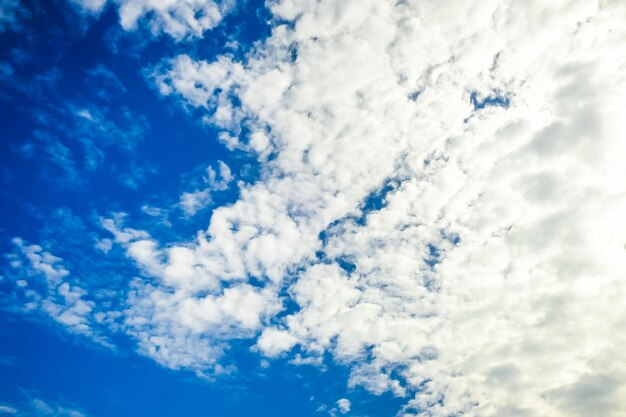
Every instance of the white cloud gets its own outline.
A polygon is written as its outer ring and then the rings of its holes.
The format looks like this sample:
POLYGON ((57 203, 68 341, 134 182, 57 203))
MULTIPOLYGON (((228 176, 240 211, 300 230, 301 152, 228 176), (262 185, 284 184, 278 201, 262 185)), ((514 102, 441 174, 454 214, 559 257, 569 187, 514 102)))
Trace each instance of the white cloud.
POLYGON ((107 0, 70 0, 81 8, 85 12, 91 14, 99 14, 103 10, 107 3, 107 0))
POLYGON ((199 189, 182 193, 179 199, 178 205, 183 211, 186 217, 192 217, 200 211, 208 206, 212 203, 211 193, 217 191, 223 191, 227 189, 233 178, 230 168, 223 161, 218 161, 218 172, 211 166, 207 167, 206 171, 207 175, 204 179, 204 187, 199 189))
POLYGON ((213 28, 221 21, 224 16, 234 5, 232 1, 186 0, 182 1, 170 0, 121 0, 119 8, 121 25, 127 30, 134 29, 141 18, 148 17, 151 30, 155 33, 165 32, 175 38, 180 39, 189 36, 201 36, 205 31, 213 28))
POLYGON ((229 167, 222 161, 218 161, 218 171, 209 166, 207 169, 207 180, 209 187, 213 190, 217 190, 221 191, 227 189, 229 183, 233 180, 233 176, 229 167))
MULTIPOLYGON (((25 242, 19 238, 15 238, 13 241, 14 245, 19 249, 29 263, 28 267, 32 268, 33 272, 43 275, 47 281, 56 284, 60 283, 69 273, 60 263, 61 259, 53 255, 48 252, 44 252, 40 246, 36 245, 25 245, 25 242)), ((17 266, 22 266, 22 262, 16 259, 15 261, 18 262, 17 266)))
POLYGON ((113 243, 111 239, 105 238, 97 241, 96 242, 94 246, 99 250, 106 254, 107 253, 112 249, 113 243))
POLYGON ((198 211, 208 206, 211 202, 210 193, 210 189, 204 189, 202 190, 197 190, 190 192, 186 192, 181 195, 180 199, 179 204, 186 216, 190 217, 195 215, 198 211))
POLYGON ((213 1, 209 0, 81 0, 71 0, 76 4, 87 14, 96 15, 102 12, 108 3, 114 4, 118 9, 121 26, 126 30, 135 30, 140 23, 145 23, 154 35, 165 33, 178 40, 193 37, 199 37, 205 32, 217 26, 228 12, 234 7, 234 0, 213 1))
POLYGON ((164 365, 175 369, 182 368, 192 369, 200 373, 219 374, 227 371, 218 361, 222 356, 226 343, 231 339, 253 337, 267 320, 280 310, 281 302, 274 288, 263 288, 251 285, 233 275, 229 287, 223 286, 218 278, 225 270, 224 260, 219 248, 214 248, 200 235, 198 242, 194 245, 160 248, 158 243, 144 232, 120 227, 121 217, 116 220, 112 219, 103 220, 103 224, 115 237, 116 242, 124 246, 129 257, 135 261, 146 275, 159 279, 154 284, 138 279, 133 282, 127 302, 128 307, 124 313, 126 331, 138 339, 141 353, 152 357, 164 365))
POLYGON ((185 296, 185 289, 172 291, 166 288, 150 287, 137 283, 130 296, 131 307, 125 313, 128 332, 139 340, 141 353, 152 357, 163 365, 176 369, 185 368, 208 373, 212 375, 223 372, 223 367, 217 362, 222 356, 227 341, 237 338, 249 338, 257 332, 264 316, 269 316, 276 313, 281 305, 272 292, 243 284, 228 288, 217 294, 185 296))
POLYGON ((11 263, 12 273, 15 282, 17 294, 21 299, 23 312, 41 311, 71 332, 84 335, 105 346, 112 346, 98 330, 94 329, 93 322, 96 316, 96 305, 94 301, 88 298, 88 292, 70 279, 70 273, 62 264, 63 260, 45 251, 38 245, 27 245, 21 238, 12 239, 16 250, 13 254, 7 255, 11 263))
POLYGON ((340 398, 336 403, 339 410, 341 414, 345 414, 351 411, 351 401, 345 398, 340 398))
POLYGON ((222 127, 236 130, 241 117, 234 114, 235 110, 228 95, 235 92, 240 81, 244 75, 244 70, 241 64, 234 63, 230 57, 222 57, 211 63, 193 61, 191 57, 184 55, 179 55, 168 63, 169 65, 164 72, 158 67, 153 74, 154 81, 161 94, 168 95, 176 93, 184 96, 187 103, 191 106, 198 107, 217 108, 211 116, 207 116, 208 120, 222 127))
POLYGON ((258 340, 257 345, 260 350, 266 355, 271 357, 283 352, 290 350, 295 344, 297 340, 296 338, 287 332, 274 329, 266 329, 258 340))

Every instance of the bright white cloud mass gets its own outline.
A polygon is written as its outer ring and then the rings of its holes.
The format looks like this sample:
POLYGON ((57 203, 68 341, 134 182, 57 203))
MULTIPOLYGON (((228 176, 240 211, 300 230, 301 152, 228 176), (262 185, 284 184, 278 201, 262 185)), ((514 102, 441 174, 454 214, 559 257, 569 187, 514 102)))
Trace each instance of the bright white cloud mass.
POLYGON ((154 34, 166 33, 177 39, 182 39, 188 37, 200 36, 206 31, 215 27, 233 6, 234 0, 215 1, 205 0, 71 0, 79 6, 86 14, 100 14, 109 2, 113 4, 119 9, 120 23, 124 29, 129 30, 136 29, 139 21, 146 20, 150 29, 154 34))
MULTIPOLYGON (((349 387, 363 387, 375 395, 388 391, 405 399, 400 416, 626 417, 626 191, 626 139, 623 126, 626 92, 626 3, 617 0, 493 1, 284 0, 267 2, 274 19, 270 37, 257 43, 243 59, 227 54, 205 61, 191 53, 177 55, 153 67, 148 77, 162 95, 172 97, 220 131, 220 140, 231 150, 243 150, 256 156, 261 174, 255 182, 240 181, 225 163, 209 169, 203 187, 181 191, 178 206, 188 218, 210 204, 212 191, 239 187, 238 201, 214 208, 208 223, 191 242, 168 242, 119 214, 101 216, 102 238, 110 238, 142 272, 129 278, 123 303, 95 305, 62 260, 38 247, 16 239, 15 268, 28 268, 26 280, 39 276, 58 289, 31 294, 28 309, 40 308, 70 330, 107 343, 110 332, 122 331, 136 338, 140 352, 165 366, 214 377, 237 370, 227 355, 232 340, 247 339, 262 358, 286 357, 297 363, 319 364, 325 354, 350 368, 349 387)), ((230 5, 204 1, 168 2, 119 0, 121 26, 132 29, 144 15, 155 33, 166 33, 177 39, 200 35, 217 24, 230 5)), ((350 400, 336 402, 340 414, 350 413, 350 400)), ((105 2, 81 2, 86 9, 101 10, 105 2)))

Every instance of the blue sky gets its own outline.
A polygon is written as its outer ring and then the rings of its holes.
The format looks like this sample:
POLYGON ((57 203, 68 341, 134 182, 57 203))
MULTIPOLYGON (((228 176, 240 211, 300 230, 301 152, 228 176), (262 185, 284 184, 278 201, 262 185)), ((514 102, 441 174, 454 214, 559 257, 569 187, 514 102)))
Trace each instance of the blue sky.
POLYGON ((474 0, 462 4, 430 1, 308 0, 5 0, 0 9, 0 415, 77 417, 120 416, 306 416, 405 417, 490 416, 623 417, 626 392, 624 340, 626 205, 623 128, 626 8, 618 2, 566 0, 553 4, 474 0))
MULTIPOLYGON (((137 222, 150 225, 152 233, 173 242, 188 239, 208 222, 211 206, 190 220, 177 213, 155 220, 148 207, 174 206, 181 188, 192 188, 201 180, 206 167, 225 160, 240 179, 254 182, 258 169, 256 161, 244 152, 230 152, 218 140, 216 130, 195 121, 193 111, 187 112, 155 91, 146 70, 182 50, 210 60, 224 51, 226 42, 235 38, 240 45, 230 51, 239 56, 268 34, 268 12, 261 1, 241 4, 209 37, 178 44, 168 37, 150 37, 145 33, 127 32, 119 27, 117 14, 111 6, 96 17, 84 15, 79 6, 60 2, 34 2, 20 5, 24 15, 19 21, 19 29, 9 29, 0 35, 3 66, 1 110, 2 219, 2 253, 12 252, 11 235, 56 249, 90 287, 119 290, 138 270, 122 256, 104 259, 93 243, 102 233, 98 217, 113 212, 125 212, 137 222), (164 227, 162 222, 171 216, 175 225, 164 227)), ((249 345, 231 347, 233 359, 239 369, 236 374, 213 382, 198 378, 191 373, 170 371, 134 353, 132 341, 116 334, 115 348, 103 347, 87 339, 63 333, 59 326, 34 314, 14 314, 16 299, 5 279, 2 284, 4 309, 0 333, 1 375, 0 404, 17 408, 19 415, 49 415, 31 404, 37 400, 92 416, 167 416, 320 415, 319 408, 329 409, 347 393, 345 367, 328 364, 323 372, 307 367, 294 367, 281 360, 264 370, 259 364, 259 354, 249 353, 249 345)), ((389 406, 398 402, 390 395, 371 398, 362 394, 362 407, 371 415, 385 415, 389 406)), ((238 190, 229 188, 212 197, 214 206, 235 201, 238 190)))
MULTIPOLYGON (((150 361, 127 352, 113 353, 89 346, 32 323, 2 320, 3 376, 2 380, 3 404, 12 404, 26 408, 29 401, 42 398, 51 403, 59 403, 93 415, 109 415, 134 416, 138 414, 160 416, 182 415, 191 416, 239 416, 253 413, 260 416, 319 415, 318 408, 346 395, 346 369, 332 368, 324 372, 308 368, 295 368, 285 363, 277 363, 267 370, 261 369, 247 353, 236 355, 241 370, 240 375, 215 382, 201 380, 190 374, 166 370, 150 361)), ((387 415, 389 407, 398 406, 398 401, 389 396, 371 397, 356 390, 351 394, 361 400, 353 405, 373 415, 387 415)))

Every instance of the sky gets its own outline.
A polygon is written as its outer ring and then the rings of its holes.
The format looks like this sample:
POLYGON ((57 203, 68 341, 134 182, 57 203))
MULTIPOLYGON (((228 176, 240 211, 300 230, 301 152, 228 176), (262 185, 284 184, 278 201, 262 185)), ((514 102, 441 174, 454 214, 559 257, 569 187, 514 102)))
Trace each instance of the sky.
POLYGON ((0 416, 35 417, 175 416, 196 417, 452 417, 626 417, 626 180, 624 115, 626 97, 626 3, 620 0, 507 1, 363 0, 3 0, 0 9, 0 416))

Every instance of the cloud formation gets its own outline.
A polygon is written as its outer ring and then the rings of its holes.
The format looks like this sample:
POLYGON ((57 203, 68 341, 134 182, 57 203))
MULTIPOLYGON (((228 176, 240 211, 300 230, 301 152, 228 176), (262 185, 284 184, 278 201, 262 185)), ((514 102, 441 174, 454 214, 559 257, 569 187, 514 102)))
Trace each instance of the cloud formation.
POLYGON ((215 27, 232 8, 235 3, 231 0, 214 1, 210 0, 72 0, 87 14, 96 15, 102 12, 109 2, 117 7, 121 26, 126 30, 135 30, 140 22, 144 22, 154 35, 166 34, 178 40, 200 36, 205 32, 215 27))
MULTIPOLYGON (((294 363, 320 363, 328 356, 351 368, 348 387, 362 386, 374 394, 389 392, 406 399, 401 416, 625 416, 626 376, 623 329, 625 323, 626 195, 622 114, 625 103, 626 7, 619 1, 514 2, 510 1, 329 1, 285 0, 268 3, 274 18, 271 37, 257 44, 242 61, 227 54, 208 61, 181 54, 155 68, 152 77, 161 94, 176 97, 182 105, 202 112, 204 122, 220 130, 220 139, 228 148, 255 156, 261 173, 256 183, 239 182, 239 200, 213 210, 209 225, 188 242, 160 242, 150 231, 137 229, 121 215, 103 216, 100 224, 110 235, 98 245, 108 254, 115 243, 139 267, 118 310, 119 328, 137 339, 140 352, 169 367, 212 376, 231 371, 226 354, 230 342, 246 338, 266 358, 287 357, 294 363)), ((17 240, 16 268, 54 283, 54 304, 42 309, 64 325, 89 333, 93 307, 59 260, 39 247, 17 240)), ((220 20, 212 17, 197 23, 193 7, 219 7, 210 2, 157 3, 120 1, 121 25, 131 29, 144 14, 161 31, 178 38, 198 36, 220 20)), ((178 204, 189 217, 210 202, 210 192, 230 185, 229 167, 221 166, 208 172, 207 187, 182 193, 178 204)), ((350 412, 349 400, 337 401, 339 413, 350 412)), ((76 114, 89 122, 98 115, 81 109, 76 114)))
POLYGON ((39 245, 29 245, 20 238, 16 238, 12 240, 15 247, 15 252, 6 255, 10 263, 12 277, 15 281, 15 291, 14 296, 20 300, 23 312, 28 313, 41 311, 71 332, 84 335, 104 345, 111 345, 95 330, 95 322, 102 318, 103 313, 98 313, 93 299, 89 297, 87 290, 77 285, 74 279, 69 277, 70 273, 63 265, 63 260, 46 251, 39 245))
POLYGON ((363 385, 376 394, 388 390, 408 397, 405 415, 585 415, 602 408, 600 415, 621 416, 626 412, 619 403, 626 379, 621 370, 605 371, 602 364, 623 362, 618 331, 624 320, 623 287, 625 224, 620 216, 625 207, 620 113, 624 98, 622 5, 615 2, 560 2, 548 6, 539 3, 471 2, 464 5, 429 2, 325 2, 284 1, 271 4, 276 18, 294 22, 292 26, 275 26, 272 36, 241 64, 225 56, 212 62, 195 62, 185 55, 172 61, 172 69, 160 78, 163 94, 178 94, 188 105, 207 108, 207 121, 225 129, 224 140, 255 152, 264 168, 263 182, 245 188, 238 203, 215 211, 208 230, 207 249, 228 247, 227 264, 215 276, 253 277, 281 287, 293 266, 304 269, 288 287, 288 293, 300 309, 264 331, 257 346, 272 357, 297 345, 312 357, 331 351, 337 360, 354 364, 350 384, 363 385), (246 135, 231 127, 244 123, 246 135), (368 207, 368 196, 380 200, 368 207))
POLYGON ((349 412, 351 408, 351 401, 345 398, 341 398, 343 399, 338 400, 336 404, 341 414, 345 414, 349 412))
POLYGON ((218 171, 209 165, 206 170, 206 176, 203 177, 203 186, 195 189, 192 191, 187 191, 181 194, 179 201, 179 205, 186 217, 192 217, 199 211, 210 205, 212 201, 211 197, 211 193, 217 191, 223 191, 227 189, 233 178, 230 168, 223 161, 218 161, 218 171))

